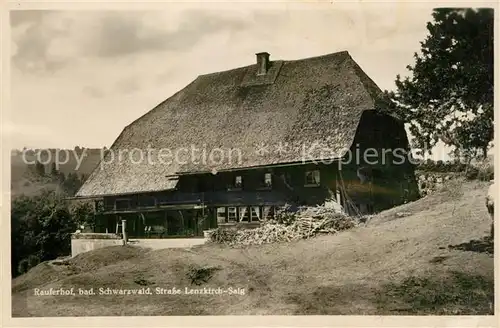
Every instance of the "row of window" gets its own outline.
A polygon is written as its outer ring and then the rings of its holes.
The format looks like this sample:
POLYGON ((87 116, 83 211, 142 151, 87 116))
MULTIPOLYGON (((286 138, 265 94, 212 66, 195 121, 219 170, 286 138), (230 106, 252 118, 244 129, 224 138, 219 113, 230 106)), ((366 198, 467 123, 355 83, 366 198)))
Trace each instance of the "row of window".
MULTIPOLYGON (((305 171, 304 184, 305 187, 314 187, 320 185, 320 171, 318 170, 305 171)), ((132 200, 128 198, 123 198, 121 199, 117 199, 113 205, 117 209, 126 209, 131 208, 136 206, 132 206, 132 200)), ((134 202, 134 204, 144 206, 156 206, 157 202, 155 198, 151 197, 147 198, 141 197, 138 202, 134 202)), ((272 186, 273 181, 271 172, 263 173, 262 187, 270 189, 272 186)), ((243 176, 240 175, 235 177, 233 186, 228 186, 228 190, 241 190, 243 186, 243 176)), ((289 177, 287 178, 284 177, 285 183, 288 183, 289 177)), ((251 215, 251 211, 249 211, 249 215, 251 215)))
POLYGON ((272 219, 274 216, 274 206, 241 206, 237 207, 217 207, 217 222, 220 223, 253 222, 258 222, 264 219, 272 219))
MULTIPOLYGON (((306 171, 305 174, 304 186, 307 187, 320 186, 320 170, 312 170, 310 171, 306 171)), ((272 188, 272 174, 268 172, 264 174, 262 181, 261 186, 267 188, 272 188)), ((243 185, 243 176, 237 175, 234 179, 234 184, 227 189, 234 189, 238 190, 242 189, 243 185)))

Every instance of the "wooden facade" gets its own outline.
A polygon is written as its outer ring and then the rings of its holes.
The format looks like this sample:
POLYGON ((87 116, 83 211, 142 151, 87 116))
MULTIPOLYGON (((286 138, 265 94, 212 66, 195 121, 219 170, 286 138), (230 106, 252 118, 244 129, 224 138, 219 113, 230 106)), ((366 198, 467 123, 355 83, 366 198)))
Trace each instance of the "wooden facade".
POLYGON ((269 61, 269 55, 257 54, 257 63, 221 72, 201 75, 181 90, 124 128, 103 160, 104 164, 92 173, 75 197, 101 199, 103 210, 97 221, 97 232, 116 231, 116 224, 125 218, 131 236, 174 237, 202 236, 204 230, 224 225, 256 226, 265 218, 273 215, 275 209, 286 204, 299 206, 321 204, 328 200, 337 200, 349 214, 372 213, 418 198, 418 187, 410 161, 409 146, 403 123, 386 112, 392 103, 346 51, 326 55, 290 61, 282 60, 269 61), (242 150, 242 161, 213 163, 200 160, 200 154, 166 164, 158 161, 120 161, 111 156, 122 150, 138 149, 144 152, 185 149, 191 146, 210 152, 220 148, 242 150), (263 143, 272 147, 289 144, 288 152, 272 151, 264 155, 258 150, 263 143), (321 146, 304 156, 302 149, 317 143, 321 146), (328 163, 320 159, 335 159, 328 163))
POLYGON ((355 140, 350 151, 350 160, 346 157, 327 163, 299 163, 242 170, 229 170, 216 173, 186 174, 180 176, 175 190, 149 193, 108 196, 103 197, 102 202, 104 213, 98 220, 96 232, 114 231, 117 223, 126 218, 131 237, 198 237, 203 235, 203 231, 221 226, 241 225, 249 227, 257 227, 262 220, 273 216, 276 209, 286 204, 301 206, 312 206, 321 204, 332 199, 340 203, 349 214, 363 214, 377 212, 416 198, 418 193, 413 167, 406 156, 403 162, 399 161, 392 149, 408 150, 408 143, 404 127, 396 120, 386 115, 366 113, 359 125, 355 140), (374 149, 377 155, 363 156, 369 148, 374 149))

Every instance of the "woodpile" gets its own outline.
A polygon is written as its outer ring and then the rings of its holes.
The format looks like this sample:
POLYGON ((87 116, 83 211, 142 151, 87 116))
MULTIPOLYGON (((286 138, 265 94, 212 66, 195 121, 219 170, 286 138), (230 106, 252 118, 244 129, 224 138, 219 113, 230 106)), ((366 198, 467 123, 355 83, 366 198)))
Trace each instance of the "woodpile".
POLYGON ((257 245, 269 243, 289 242, 297 240, 310 238, 318 234, 332 234, 355 227, 359 220, 353 217, 350 217, 343 213, 340 213, 333 208, 317 207, 309 208, 303 208, 292 214, 288 213, 287 217, 293 216, 293 220, 287 220, 287 223, 280 223, 276 220, 263 222, 259 228, 238 230, 231 233, 219 231, 212 234, 212 241, 227 244, 233 246, 257 245))

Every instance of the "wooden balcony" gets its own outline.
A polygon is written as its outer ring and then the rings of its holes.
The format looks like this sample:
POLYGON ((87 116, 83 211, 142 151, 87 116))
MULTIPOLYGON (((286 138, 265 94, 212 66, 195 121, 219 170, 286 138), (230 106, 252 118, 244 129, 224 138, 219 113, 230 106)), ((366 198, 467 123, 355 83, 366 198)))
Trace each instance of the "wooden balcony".
POLYGON ((104 208, 104 213, 129 213, 155 211, 173 209, 173 210, 184 209, 196 209, 210 206, 237 205, 281 205, 285 204, 287 199, 285 194, 270 190, 261 190, 257 191, 223 191, 200 193, 184 193, 176 192, 166 195, 156 195, 147 197, 135 195, 131 197, 116 198, 114 202, 105 203, 104 208))

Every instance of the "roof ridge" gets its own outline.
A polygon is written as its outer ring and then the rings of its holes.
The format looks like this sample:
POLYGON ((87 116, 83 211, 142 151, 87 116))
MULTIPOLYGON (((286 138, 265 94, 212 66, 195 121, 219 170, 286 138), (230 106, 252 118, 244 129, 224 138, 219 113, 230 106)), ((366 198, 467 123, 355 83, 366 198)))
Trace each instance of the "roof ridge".
POLYGON ((198 75, 196 79, 200 78, 205 77, 211 76, 223 73, 234 71, 242 69, 247 69, 257 64, 250 64, 252 65, 247 65, 233 68, 225 70, 202 74, 198 75))
MULTIPOLYGON (((336 56, 343 55, 351 56, 347 50, 342 50, 344 51, 340 51, 332 53, 321 55, 304 58, 294 59, 281 59, 271 60, 271 62, 281 62, 285 63, 292 62, 297 62, 310 60, 315 59, 319 59, 336 56)), ((204 77, 206 77, 218 74, 237 70, 242 69, 248 69, 258 64, 255 63, 251 64, 233 68, 209 73, 201 74, 198 75, 197 78, 204 77)))
POLYGON ((282 60, 285 62, 297 62, 310 60, 317 59, 324 59, 324 58, 337 56, 344 55, 350 56, 349 52, 346 50, 342 50, 344 51, 340 51, 332 53, 321 55, 308 57, 304 58, 288 60, 282 60))

